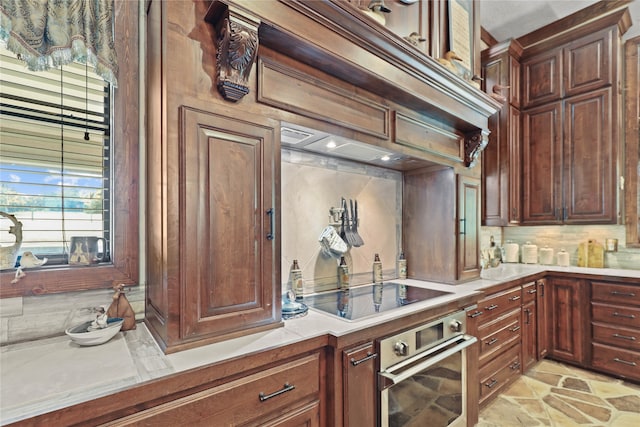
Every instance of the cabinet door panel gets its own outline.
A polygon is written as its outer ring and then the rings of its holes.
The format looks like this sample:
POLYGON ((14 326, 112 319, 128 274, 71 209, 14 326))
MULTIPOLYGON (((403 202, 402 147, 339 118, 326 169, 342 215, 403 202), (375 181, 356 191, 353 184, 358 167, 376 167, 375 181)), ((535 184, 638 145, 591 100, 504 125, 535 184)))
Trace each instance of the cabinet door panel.
POLYGON ((537 342, 538 358, 541 359, 548 355, 550 344, 550 331, 549 333, 551 311, 550 310, 551 304, 550 299, 550 295, 546 279, 541 279, 536 281, 537 291, 536 295, 537 297, 536 303, 537 317, 537 342))
POLYGON ((584 331, 588 329, 588 320, 586 312, 586 298, 585 294, 586 284, 580 280, 554 278, 549 280, 552 293, 552 349, 551 353, 554 358, 571 362, 584 363, 585 355, 584 347, 586 337, 584 331))
POLYGON ((560 99, 562 95, 562 49, 555 49, 557 50, 530 58, 523 62, 522 66, 523 76, 523 106, 526 108, 560 99))
POLYGON ((565 96, 571 96, 593 90, 603 86, 611 84, 612 69, 613 63, 611 59, 612 45, 612 35, 611 30, 606 30, 580 39, 565 46, 563 55, 565 74, 565 96))
POLYGON ((615 145, 612 138, 610 88, 567 99, 565 103, 564 136, 564 165, 565 223, 616 223, 615 206, 615 145))
POLYGON ((366 426, 371 426, 375 425, 377 416, 376 407, 376 394, 377 390, 376 383, 376 364, 374 356, 373 358, 374 351, 372 342, 353 349, 343 351, 343 377, 344 399, 343 403, 344 427, 366 426))
POLYGON ((559 214, 562 202, 561 186, 562 180, 562 147, 561 104, 559 102, 529 110, 523 113, 523 211, 522 224, 549 223, 556 223, 560 221, 559 214))
POLYGON ((458 217, 459 221, 458 236, 458 280, 465 280, 478 277, 480 272, 479 253, 479 231, 480 207, 481 203, 480 196, 480 181, 479 179, 458 175, 458 217))
POLYGON ((276 280, 273 263, 276 240, 267 238, 273 219, 267 215, 267 209, 275 207, 273 158, 275 147, 275 129, 258 126, 218 115, 182 108, 181 166, 184 189, 181 199, 182 212, 186 213, 181 220, 181 281, 184 287, 181 330, 183 338, 206 334, 223 334, 274 321, 278 315, 276 307, 276 280))

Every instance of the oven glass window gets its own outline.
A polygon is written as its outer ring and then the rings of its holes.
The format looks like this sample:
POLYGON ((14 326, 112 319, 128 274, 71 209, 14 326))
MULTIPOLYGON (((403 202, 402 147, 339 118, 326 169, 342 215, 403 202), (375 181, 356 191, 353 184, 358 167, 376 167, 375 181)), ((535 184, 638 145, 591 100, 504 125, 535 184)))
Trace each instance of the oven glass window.
POLYGON ((436 364, 425 369, 388 389, 388 423, 389 427, 412 426, 418 426, 441 427, 450 425, 463 414, 463 386, 462 375, 463 361, 462 352, 458 352, 436 364))
POLYGON ((416 345, 417 349, 421 349, 426 346, 431 346, 443 339, 444 335, 444 326, 442 322, 441 322, 431 327, 427 328, 421 330, 416 333, 416 345))

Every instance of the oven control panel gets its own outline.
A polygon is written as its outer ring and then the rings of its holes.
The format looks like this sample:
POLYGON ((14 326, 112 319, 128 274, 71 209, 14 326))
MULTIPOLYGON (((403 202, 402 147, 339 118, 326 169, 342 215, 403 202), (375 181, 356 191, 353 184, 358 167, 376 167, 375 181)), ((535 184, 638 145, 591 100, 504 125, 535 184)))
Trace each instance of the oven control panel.
POLYGON ((465 311, 460 310, 422 325, 379 340, 378 344, 379 348, 381 371, 393 365, 416 354, 426 350, 436 345, 466 332, 466 320, 465 311))

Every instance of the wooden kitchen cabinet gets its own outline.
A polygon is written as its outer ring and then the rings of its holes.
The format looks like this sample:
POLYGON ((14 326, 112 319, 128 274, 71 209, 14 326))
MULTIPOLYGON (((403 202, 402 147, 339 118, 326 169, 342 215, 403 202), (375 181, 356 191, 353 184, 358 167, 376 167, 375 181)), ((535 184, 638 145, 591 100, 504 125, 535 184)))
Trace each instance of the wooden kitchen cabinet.
POLYGON ((343 369, 343 427, 372 426, 376 425, 377 413, 377 383, 376 360, 377 356, 372 341, 344 351, 342 363, 343 369))
POLYGON ((478 278, 480 273, 479 251, 480 199, 480 179, 456 173, 452 167, 435 166, 406 172, 404 176, 403 199, 403 248, 406 255, 413 260, 408 265, 408 278, 440 281, 447 283, 454 283, 478 278), (455 259, 451 260, 451 254, 455 254, 455 259))
POLYGON ((523 284, 522 291, 523 296, 522 309, 522 372, 526 371, 536 363, 538 359, 538 337, 537 294, 538 290, 535 282, 523 284))
POLYGON ((275 426, 297 426, 301 425, 320 426, 319 402, 320 382, 320 357, 315 353, 215 387, 168 402, 103 425, 104 426, 140 426, 147 425, 172 427, 177 426, 225 426, 248 425, 275 426))
POLYGON ((519 223, 521 214, 521 157, 520 88, 520 65, 519 60, 522 53, 522 46, 515 40, 510 40, 488 48, 482 52, 483 85, 486 92, 494 94, 494 90, 506 97, 501 110, 489 118, 489 143, 482 154, 482 224, 488 226, 503 226, 519 223))
MULTIPOLYGON (((219 105, 209 99, 206 105, 199 100, 200 92, 195 91, 191 75, 173 66, 173 59, 163 51, 179 51, 188 38, 167 28, 167 21, 178 20, 184 9, 173 3, 152 2, 147 17, 148 26, 147 49, 149 60, 147 75, 150 95, 147 100, 147 213, 146 226, 147 254, 145 321, 154 337, 166 353, 281 326, 280 303, 281 297, 279 219, 280 165, 279 122, 260 115, 219 105)), ((183 53, 201 55, 200 44, 183 53)))
POLYGON ((522 289, 520 285, 491 293, 477 303, 477 309, 467 311, 467 326, 470 334, 478 337, 479 342, 478 373, 479 401, 482 408, 505 387, 513 382, 520 373, 522 361, 521 347, 522 333, 522 320, 521 313, 522 289))
POLYGON ((635 380, 640 380, 640 286, 628 284, 597 281, 591 281, 592 347, 591 367, 620 377, 635 380))
POLYGON ((605 224, 616 223, 618 218, 616 205, 618 156, 618 74, 617 69, 620 40, 619 30, 606 20, 603 24, 592 24, 608 27, 569 41, 561 36, 524 50, 522 63, 523 95, 522 127, 523 131, 522 151, 523 161, 523 207, 521 224, 525 225, 548 224, 605 224))
POLYGON ((588 302, 588 283, 581 279, 553 277, 547 279, 548 289, 551 293, 551 343, 550 356, 555 359, 580 365, 584 365, 586 361, 587 334, 589 322, 588 302))
POLYGON ((462 281, 474 279, 479 277, 481 268, 479 256, 480 211, 481 202, 480 197, 481 192, 480 190, 481 184, 480 179, 463 175, 458 175, 458 201, 457 205, 458 219, 458 234, 457 279, 462 281))
POLYGON ((536 293, 536 307, 537 329, 537 359, 540 360, 548 356, 550 345, 550 319, 551 313, 550 309, 551 305, 550 298, 550 294, 548 291, 547 280, 543 278, 536 281, 537 292, 536 293))

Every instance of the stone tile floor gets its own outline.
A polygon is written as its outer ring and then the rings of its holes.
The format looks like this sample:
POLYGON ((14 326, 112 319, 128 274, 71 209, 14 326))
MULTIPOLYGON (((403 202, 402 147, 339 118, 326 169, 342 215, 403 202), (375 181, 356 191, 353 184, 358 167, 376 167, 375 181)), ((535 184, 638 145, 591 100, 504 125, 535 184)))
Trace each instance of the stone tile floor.
POLYGON ((553 361, 544 360, 518 379, 485 408, 481 411, 477 427, 549 426, 554 427, 589 426, 640 427, 640 385, 627 382, 553 361))

